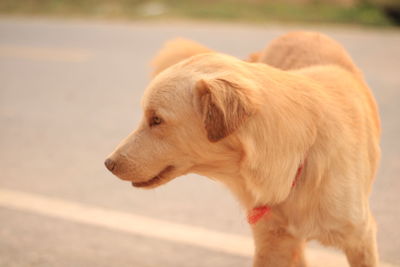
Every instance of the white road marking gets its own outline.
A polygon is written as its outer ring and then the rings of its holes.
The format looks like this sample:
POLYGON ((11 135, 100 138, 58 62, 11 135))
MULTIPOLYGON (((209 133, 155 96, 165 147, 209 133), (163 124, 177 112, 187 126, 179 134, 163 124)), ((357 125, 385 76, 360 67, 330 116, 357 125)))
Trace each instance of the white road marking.
POLYGON ((33 60, 40 61, 47 61, 70 62, 75 62, 77 63, 87 61, 91 57, 91 53, 85 50, 60 48, 48 47, 20 46, 16 45, 0 45, 0 58, 12 58, 33 60))
MULTIPOLYGON (((251 238, 233 234, 223 233, 202 228, 159 220, 124 212, 114 211, 80 203, 63 200, 51 197, 5 189, 0 189, 0 206, 37 213, 43 215, 91 225, 99 226, 132 234, 153 238, 191 245, 215 251, 222 252, 247 257, 253 257, 253 243, 251 238)), ((325 250, 312 248, 314 249, 307 249, 307 256, 312 266, 319 267, 331 267, 348 266, 347 262, 343 255, 325 250)), ((387 264, 381 264, 381 267, 389 267, 394 266, 387 264)))

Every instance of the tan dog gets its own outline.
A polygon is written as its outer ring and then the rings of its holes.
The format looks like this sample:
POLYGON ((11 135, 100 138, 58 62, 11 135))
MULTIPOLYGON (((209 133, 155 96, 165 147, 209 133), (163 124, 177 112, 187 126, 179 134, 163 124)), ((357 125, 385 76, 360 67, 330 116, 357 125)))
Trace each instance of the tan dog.
MULTIPOLYGON (((313 66, 295 71, 284 71, 259 63, 248 63, 229 56, 213 53, 197 55, 172 66, 155 77, 146 90, 143 99, 144 117, 139 127, 122 142, 106 161, 106 167, 122 179, 130 181, 136 187, 151 188, 161 185, 178 176, 191 172, 211 177, 227 185, 249 212, 257 207, 269 207, 270 211, 252 226, 256 247, 254 266, 305 266, 303 250, 306 241, 316 239, 327 245, 332 245, 344 250, 351 266, 377 266, 378 260, 375 236, 376 227, 369 208, 368 197, 379 160, 379 121, 373 97, 344 50, 339 45, 338 60, 313 62, 313 66), (339 56, 343 52, 346 58, 339 56)), ((266 56, 272 51, 267 49, 261 56, 266 56)), ((272 54, 280 54, 280 48, 272 54)))

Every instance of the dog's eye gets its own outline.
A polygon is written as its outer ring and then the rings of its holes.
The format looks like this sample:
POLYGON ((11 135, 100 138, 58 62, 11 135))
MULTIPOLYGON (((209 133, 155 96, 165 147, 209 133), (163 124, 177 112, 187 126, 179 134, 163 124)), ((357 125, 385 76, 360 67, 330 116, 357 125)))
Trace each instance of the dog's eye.
POLYGON ((151 119, 150 124, 150 126, 154 126, 158 125, 162 123, 162 119, 161 118, 157 116, 153 116, 151 119))

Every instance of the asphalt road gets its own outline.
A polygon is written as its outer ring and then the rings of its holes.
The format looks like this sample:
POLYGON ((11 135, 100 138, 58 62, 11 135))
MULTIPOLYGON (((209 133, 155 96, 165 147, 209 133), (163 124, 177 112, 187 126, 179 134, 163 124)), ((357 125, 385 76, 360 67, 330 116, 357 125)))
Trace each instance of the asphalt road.
POLYGON ((191 175, 177 179, 165 186, 152 191, 138 190, 112 176, 103 166, 103 161, 117 143, 133 129, 141 116, 140 98, 149 78, 148 62, 164 41, 177 36, 192 38, 214 49, 243 58, 249 53, 260 49, 273 38, 290 30, 304 28, 323 31, 340 41, 348 50, 364 73, 379 103, 383 129, 382 145, 383 155, 381 165, 371 198, 371 205, 379 225, 378 241, 382 260, 400 266, 400 178, 400 145, 398 141, 400 134, 400 31, 268 25, 264 26, 226 25, 181 23, 114 23, 0 18, 0 201, 0 253, 0 266, 144 266, 154 267, 163 266, 251 266, 251 259, 249 255, 218 250, 207 245, 207 239, 220 233, 249 237, 249 230, 240 207, 226 189, 206 178, 191 175), (148 231, 142 235, 129 232, 120 220, 127 214, 133 214, 163 222, 169 222, 207 230, 203 237, 205 245, 173 240, 173 235, 167 238, 157 238, 158 224, 148 224, 148 231), (85 208, 73 210, 84 215, 94 207, 107 211, 117 211, 122 214, 115 214, 117 223, 105 227, 107 219, 96 224, 96 217, 62 213, 70 203, 83 204, 85 208), (57 212, 48 214, 52 202, 62 200, 57 212), (4 192, 17 192, 6 201, 4 192), (25 203, 20 205, 24 196, 17 193, 30 194, 25 203), (36 204, 36 197, 45 199, 36 204))

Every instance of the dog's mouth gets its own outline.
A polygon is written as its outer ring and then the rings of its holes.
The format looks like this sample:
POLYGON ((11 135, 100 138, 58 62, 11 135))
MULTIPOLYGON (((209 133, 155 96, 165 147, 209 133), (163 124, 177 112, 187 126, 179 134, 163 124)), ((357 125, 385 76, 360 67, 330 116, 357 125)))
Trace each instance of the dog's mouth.
POLYGON ((172 171, 174 168, 173 166, 169 165, 160 172, 160 173, 149 180, 141 182, 133 182, 132 180, 132 185, 136 187, 148 187, 153 186, 159 184, 164 180, 166 179, 166 174, 172 171))

